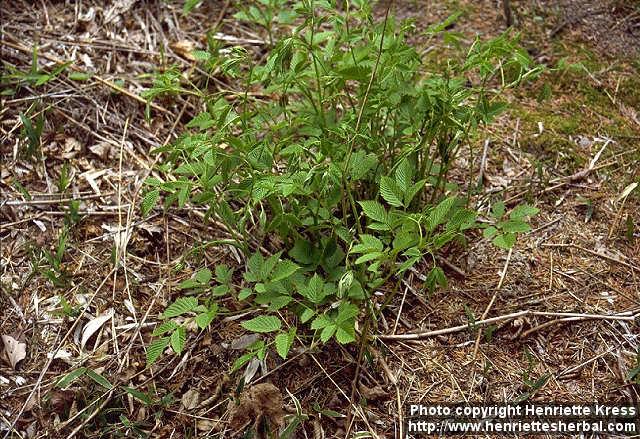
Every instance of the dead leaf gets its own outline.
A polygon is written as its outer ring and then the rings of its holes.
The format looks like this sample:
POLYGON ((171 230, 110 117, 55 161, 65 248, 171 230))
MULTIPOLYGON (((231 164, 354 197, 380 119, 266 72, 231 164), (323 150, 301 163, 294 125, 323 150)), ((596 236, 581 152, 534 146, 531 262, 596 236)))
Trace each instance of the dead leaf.
POLYGON ((181 402, 184 409, 188 410, 192 410, 198 406, 199 400, 200 395, 198 391, 193 389, 190 389, 182 395, 181 402))
POLYGON ((90 152, 91 152, 97 156, 102 159, 107 159, 112 148, 111 144, 107 142, 100 142, 89 147, 90 152))
POLYGON ((361 383, 360 382, 359 387, 360 393, 369 401, 374 401, 379 400, 388 399, 389 395, 389 392, 383 389, 379 384, 372 388, 370 388, 361 383))
POLYGON ((276 426, 270 430, 275 431, 284 425, 284 420, 283 399, 280 390, 271 383, 261 383, 253 386, 242 394, 240 398, 240 402, 236 404, 231 400, 229 404, 230 418, 230 427, 236 432, 241 432, 246 431, 246 427, 253 421, 253 427, 257 431, 260 424, 265 420, 276 426))
POLYGON ((257 358, 254 357, 248 364, 243 375, 244 380, 245 384, 249 384, 257 372, 259 367, 260 367, 261 361, 257 358))
POLYGON ((195 48, 195 44, 191 41, 187 40, 182 40, 180 41, 174 42, 170 44, 170 48, 179 55, 190 61, 194 61, 196 60, 192 53, 195 48))
POLYGON ((2 335, 2 339, 4 346, 4 350, 3 352, 5 357, 15 371, 17 363, 26 358, 26 343, 18 341, 13 337, 9 335, 2 335))
POLYGON ((81 347, 83 349, 86 343, 92 335, 98 331, 105 323, 113 317, 114 313, 113 307, 111 308, 104 313, 96 317, 87 323, 84 327, 82 332, 81 347))
POLYGON ((238 337, 231 341, 230 346, 229 344, 230 349, 237 350, 243 350, 249 346, 253 344, 260 339, 260 334, 248 334, 238 337))

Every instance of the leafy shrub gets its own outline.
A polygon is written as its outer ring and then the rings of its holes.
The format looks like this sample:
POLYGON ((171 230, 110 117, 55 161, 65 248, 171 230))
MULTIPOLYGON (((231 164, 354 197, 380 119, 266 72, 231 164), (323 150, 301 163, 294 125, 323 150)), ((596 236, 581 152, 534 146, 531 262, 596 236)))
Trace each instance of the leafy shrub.
MULTIPOLYGON (((508 34, 487 41, 475 40, 465 54, 453 48, 444 62, 424 63, 421 54, 404 40, 411 24, 397 25, 392 17, 375 24, 367 2, 356 2, 358 8, 341 13, 327 1, 299 0, 284 16, 274 9, 283 2, 259 2, 238 18, 273 17, 259 24, 268 29, 273 42, 265 59, 258 62, 241 46, 226 50, 210 38, 208 50, 193 52, 207 75, 192 82, 175 69, 159 75, 146 95, 149 99, 172 93, 188 93, 199 97, 203 110, 187 124, 188 130, 175 143, 157 150, 165 159, 161 166, 167 181, 151 178, 146 183, 151 187, 141 205, 146 214, 164 193, 165 206, 206 206, 206 216, 224 224, 234 243, 249 257, 241 288, 232 285, 231 277, 212 290, 200 272, 182 287, 199 290, 202 305, 195 297, 180 298, 164 312, 168 322, 157 328, 154 335, 162 335, 148 359, 151 363, 169 344, 180 353, 186 336, 182 325, 171 320, 174 308, 208 325, 217 311, 216 299, 228 294, 255 307, 257 316, 243 323, 247 330, 273 335, 272 345, 285 358, 302 324, 323 343, 333 338, 342 344, 356 339, 356 323, 363 310, 371 320, 380 311, 369 305, 372 291, 391 280, 399 281, 405 271, 426 260, 428 290, 446 285, 446 279, 434 256, 444 246, 463 237, 465 231, 475 226, 475 212, 465 207, 469 199, 449 192, 448 173, 461 148, 482 124, 489 123, 507 107, 499 99, 501 91, 537 74, 528 56, 508 34), (208 88, 213 75, 243 87, 242 91, 221 91, 208 88), (274 17, 297 24, 293 31, 277 38, 274 17), (290 317, 291 328, 283 328, 282 314, 290 317)), ((256 355, 264 359, 268 345, 261 339, 235 365, 236 369, 256 355)), ((456 36, 442 32, 452 19, 429 30, 428 38, 443 34, 448 42, 458 43, 456 36)), ((503 232, 515 233, 525 228, 516 230, 501 223, 503 232)), ((395 293, 385 299, 389 304, 395 293)))

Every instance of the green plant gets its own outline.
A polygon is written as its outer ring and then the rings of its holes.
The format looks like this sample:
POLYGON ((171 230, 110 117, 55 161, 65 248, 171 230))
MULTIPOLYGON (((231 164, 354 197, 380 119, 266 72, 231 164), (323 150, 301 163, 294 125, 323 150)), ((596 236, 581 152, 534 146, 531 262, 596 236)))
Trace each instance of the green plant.
POLYGON ((29 248, 29 252, 32 268, 32 272, 30 277, 40 273, 56 287, 66 287, 68 280, 68 274, 63 262, 64 257, 67 246, 69 233, 67 228, 65 227, 60 231, 54 251, 49 250, 34 246, 29 248))
MULTIPOLYGON (((334 337, 341 344, 356 340, 356 324, 361 314, 373 326, 378 313, 394 298, 404 272, 418 264, 427 263, 427 290, 447 285, 444 272, 437 264, 436 254, 446 245, 464 244, 466 231, 475 226, 476 213, 466 207, 469 195, 452 193, 448 175, 453 163, 480 125, 489 123, 507 107, 499 99, 501 91, 540 73, 509 33, 488 41, 475 40, 464 54, 452 47, 445 64, 421 58, 419 51, 405 42, 405 34, 413 30, 409 24, 398 25, 390 15, 381 23, 374 23, 369 2, 348 3, 344 14, 324 0, 302 0, 287 11, 287 22, 295 23, 293 30, 274 40, 266 60, 257 62, 244 48, 225 50, 210 42, 207 52, 197 51, 203 71, 226 75, 242 91, 211 91, 208 75, 188 82, 175 68, 158 75, 145 95, 149 100, 163 95, 186 93, 200 97, 204 110, 190 121, 179 140, 155 151, 165 155, 159 170, 168 178, 150 178, 141 209, 147 215, 164 194, 164 206, 205 205, 207 218, 214 218, 226 228, 229 240, 247 255, 247 266, 240 288, 223 281, 212 290, 208 280, 191 279, 188 288, 201 295, 209 293, 208 303, 230 296, 251 306, 259 315, 241 324, 248 330, 273 337, 270 342, 260 338, 236 363, 234 370, 255 356, 263 360, 270 345, 284 358, 297 337, 324 344, 334 337), (390 282, 394 285, 381 307, 373 307, 372 291, 390 282), (294 322, 283 330, 283 322, 294 322)), ((152 361, 171 343, 177 353, 184 345, 183 325, 169 319, 156 329, 152 361)), ((279 1, 265 0, 241 16, 267 26, 278 15, 279 1)), ((212 309, 192 297, 179 298, 180 310, 191 316, 212 309)), ((510 241, 517 231, 501 222, 496 225, 510 241)), ((432 38, 443 32, 445 26, 435 26, 429 31, 432 38)), ((529 210, 512 219, 514 224, 533 213, 529 210)), ((231 312, 221 305, 219 313, 231 312)))
POLYGON ((21 87, 28 86, 38 87, 48 83, 56 78, 65 71, 72 62, 63 63, 58 65, 49 72, 38 67, 38 47, 34 45, 32 53, 32 60, 30 70, 26 72, 19 70, 7 62, 3 62, 3 73, 0 77, 0 83, 2 87, 1 95, 14 95, 21 87))
POLYGON ((40 149, 42 132, 44 125, 44 118, 41 112, 35 116, 35 125, 29 117, 22 113, 19 114, 22 125, 21 137, 26 140, 27 144, 23 156, 28 159, 31 159, 41 153, 40 149))
POLYGON ((484 230, 484 237, 488 239, 492 239, 493 244, 500 248, 507 249, 512 248, 516 241, 516 234, 532 231, 528 223, 529 218, 536 215, 540 210, 525 204, 518 205, 506 215, 506 208, 504 202, 498 202, 493 205, 489 214, 492 221, 492 225, 483 224, 484 230))

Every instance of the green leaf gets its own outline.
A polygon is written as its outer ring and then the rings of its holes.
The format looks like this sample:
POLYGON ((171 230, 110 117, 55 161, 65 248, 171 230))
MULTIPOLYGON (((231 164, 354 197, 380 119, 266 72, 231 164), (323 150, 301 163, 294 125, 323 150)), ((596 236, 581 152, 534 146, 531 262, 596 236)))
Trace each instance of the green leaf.
POLYGON ((211 54, 209 52, 202 50, 193 50, 191 53, 194 58, 198 61, 207 61, 211 58, 211 54))
POLYGON ((387 176, 383 176, 380 180, 380 193, 383 198, 386 202, 392 206, 396 207, 400 207, 404 204, 402 202, 403 194, 402 192, 394 180, 387 176))
POLYGON ((492 240, 493 244, 500 248, 508 250, 512 248, 515 243, 516 239, 514 233, 507 233, 503 234, 499 234, 492 240))
POLYGON ((183 350, 186 340, 186 329, 182 326, 178 326, 170 336, 170 343, 172 348, 177 355, 181 354, 183 350))
POLYGON ((274 316, 259 316, 249 320, 241 323, 242 327, 250 331, 260 333, 267 333, 276 331, 280 329, 281 325, 280 319, 274 316))
POLYGON ((82 376, 86 373, 87 369, 86 367, 81 367, 70 372, 60 379, 56 384, 57 387, 64 389, 70 385, 74 381, 78 378, 82 376))
POLYGON ((470 228, 474 227, 476 218, 476 212, 469 209, 461 209, 455 212, 455 213, 447 223, 445 228, 448 230, 466 230, 470 228))
POLYGON ((203 285, 208 284, 212 277, 212 274, 210 270, 205 268, 200 270, 195 274, 194 278, 199 284, 203 285))
POLYGON ((323 280, 318 274, 314 274, 314 276, 309 280, 308 284, 300 288, 300 294, 315 304, 321 303, 325 297, 325 285, 323 280))
POLYGON ((148 215, 148 214, 153 208, 156 205, 160 195, 159 189, 155 189, 146 193, 141 203, 141 212, 143 217, 148 215))
POLYGON ((215 120, 212 119, 211 115, 207 112, 201 112, 196 116, 188 123, 186 125, 187 128, 197 128, 201 130, 207 129, 215 125, 215 120))
POLYGON ((325 343, 332 337, 335 332, 337 328, 334 324, 330 324, 332 325, 327 326, 321 331, 320 338, 323 343, 325 343))
POLYGON ((86 371, 86 375, 99 385, 109 390, 113 388, 113 385, 103 376, 91 369, 87 369, 86 371))
POLYGON ((287 333, 282 333, 278 334, 275 338, 275 344, 277 353, 282 357, 280 358, 286 359, 289 351, 293 343, 295 336, 296 328, 292 327, 287 333))
POLYGON ((189 312, 193 311, 198 305, 198 299, 194 297, 180 297, 172 304, 167 307, 162 315, 163 318, 169 318, 176 317, 189 312))
POLYGON ((297 262, 304 265, 308 265, 320 262, 316 260, 317 256, 314 248, 309 241, 299 239, 295 241, 293 248, 288 252, 289 256, 293 258, 297 262))
POLYGON ((387 223, 387 213, 385 209, 381 204, 376 201, 358 201, 363 210, 364 214, 369 218, 375 221, 382 223, 387 223))
POLYGON ((234 363, 231 370, 232 373, 240 369, 243 365, 247 363, 253 358, 256 356, 256 353, 253 351, 250 352, 245 354, 238 358, 234 363))
POLYGON ((260 275, 262 267, 264 264, 264 259, 260 253, 256 252, 248 259, 247 263, 248 273, 244 276, 249 281, 253 282, 263 280, 260 275))
POLYGON ((539 211, 540 209, 524 204, 519 205, 510 212, 509 217, 514 220, 520 219, 524 219, 535 216, 539 211))
POLYGON ((518 220, 511 219, 504 222, 499 223, 498 226, 503 232, 518 233, 522 233, 531 231, 531 227, 523 221, 518 219, 518 220))
POLYGON ((243 301, 241 300, 245 300, 250 297, 253 293, 251 289, 247 288, 244 288, 240 290, 238 294, 238 300, 243 301))
POLYGON ((428 231, 432 231, 436 229, 436 227, 444 222, 446 217, 450 210, 456 202, 456 197, 448 197, 442 201, 436 206, 431 210, 426 220, 426 224, 425 226, 428 231))
POLYGON ((172 320, 168 320, 155 328, 153 332, 152 331, 152 336, 156 337, 164 334, 171 331, 175 330, 178 326, 176 322, 172 320))
POLYGON ((169 337, 164 337, 159 339, 152 342, 147 348, 146 357, 147 365, 149 366, 153 364, 159 357, 164 351, 170 343, 169 337))
POLYGON ((356 181, 361 179, 378 163, 378 159, 374 153, 365 154, 365 151, 356 151, 352 156, 349 162, 349 174, 352 180, 356 181))
POLYGON ((491 216, 495 218, 496 219, 501 219, 504 214, 506 209, 505 204, 504 202, 500 201, 501 202, 494 203, 491 209, 491 216))
POLYGON ((335 321, 339 324, 347 321, 354 318, 358 315, 359 311, 358 307, 348 302, 344 301, 340 303, 338 310, 338 314, 335 321))
POLYGON ((305 323, 312 318, 314 314, 315 316, 315 311, 309 308, 305 308, 303 312, 301 313, 300 318, 301 322, 304 323, 305 323))
POLYGON ((429 273, 425 281, 425 285, 430 293, 434 292, 437 286, 444 288, 448 287, 447 286, 447 279, 445 274, 441 267, 435 266, 429 273))
POLYGON ((218 305, 214 303, 211 306, 209 310, 205 312, 199 314, 195 319, 196 323, 200 329, 204 329, 209 326, 209 325, 215 318, 218 312, 218 305))
POLYGON ((85 81, 91 78, 92 76, 91 74, 83 72, 70 72, 68 76, 70 80, 79 81, 85 81))
POLYGON ((352 326, 338 326, 335 335, 337 341, 341 344, 345 344, 350 343, 355 341, 355 328, 352 326))
POLYGON ((381 252, 371 252, 363 255, 356 259, 354 263, 357 265, 360 264, 373 260, 377 259, 385 254, 381 252))
POLYGON ((362 244, 355 244, 351 249, 351 253, 365 253, 373 251, 382 251, 384 247, 383 243, 379 239, 372 235, 365 234, 361 234, 359 237, 362 244))
POLYGON ((143 404, 147 406, 152 404, 153 402, 151 398, 148 394, 141 392, 133 388, 125 386, 122 386, 122 389, 129 394, 143 403, 143 404))
POLYGON ((493 226, 490 226, 483 230, 483 234, 484 238, 489 239, 490 239, 498 233, 498 232, 497 228, 493 226))
POLYGON ((314 320, 311 325, 311 329, 318 330, 316 329, 321 329, 333 324, 333 321, 325 314, 319 314, 314 320))
POLYGON ((227 284, 231 282, 233 273, 233 270, 229 268, 226 264, 220 264, 215 267, 215 277, 218 282, 222 284, 227 284))
POLYGON ((409 160, 405 158, 398 165, 395 172, 395 180, 398 187, 402 193, 406 195, 410 189, 412 184, 413 174, 413 167, 409 161, 409 160))
POLYGON ((293 262, 288 260, 278 262, 272 276, 272 281, 276 282, 290 277, 300 268, 298 265, 293 262))

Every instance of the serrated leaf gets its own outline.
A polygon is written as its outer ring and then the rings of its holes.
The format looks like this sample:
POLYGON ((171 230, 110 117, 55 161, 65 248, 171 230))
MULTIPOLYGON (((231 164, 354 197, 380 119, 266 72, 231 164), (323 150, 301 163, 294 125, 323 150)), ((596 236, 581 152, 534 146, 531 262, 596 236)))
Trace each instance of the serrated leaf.
POLYGON ((476 217, 476 213, 474 211, 467 209, 461 209, 456 211, 452 218, 447 222, 446 228, 449 230, 466 230, 474 226, 476 217))
POLYGON ((209 52, 201 50, 192 50, 191 54, 195 60, 200 61, 207 61, 211 58, 211 54, 209 52))
POLYGON ((159 189, 155 189, 146 193, 141 203, 141 212, 143 217, 148 215, 148 214, 156 205, 160 195, 159 189))
POLYGON ((336 318, 336 323, 340 324, 354 318, 358 315, 359 311, 358 307, 348 302, 343 302, 339 306, 338 310, 338 314, 336 318))
POLYGON ((447 280, 446 276, 444 272, 440 267, 437 266, 432 268, 427 277, 425 281, 425 285, 430 293, 434 292, 437 286, 444 288, 448 287, 447 286, 447 280))
POLYGON ((380 180, 380 193, 382 197, 386 202, 392 206, 396 207, 400 207, 404 204, 402 202, 403 194, 402 192, 394 180, 387 176, 383 176, 380 180))
POLYGON ((287 333, 283 333, 279 334, 275 337, 275 344, 277 353, 285 360, 291 347, 295 336, 295 326, 287 333))
POLYGON ((198 306, 198 299, 194 297, 180 297, 167 307, 162 315, 163 318, 170 318, 179 316, 192 311, 198 306))
POLYGON ((301 287, 300 290, 300 294, 312 302, 312 303, 317 304, 321 303, 325 296, 324 285, 324 281, 318 274, 314 274, 314 275, 305 286, 301 287))
POLYGON ((209 326, 209 324, 213 321, 217 314, 218 310, 218 305, 214 303, 211 306, 209 310, 205 312, 198 314, 195 319, 196 323, 200 329, 204 329, 209 326))
POLYGON ((369 253, 363 254, 363 255, 356 259, 354 263, 357 265, 373 260, 377 259, 382 256, 385 255, 381 252, 371 252, 369 253))
POLYGON ((499 234, 492 240, 493 244, 500 248, 508 250, 512 248, 515 243, 516 239, 514 234, 510 233, 506 233, 504 234, 499 234))
POLYGON ((324 328, 329 325, 333 324, 333 321, 325 314, 319 314, 314 320, 311 325, 311 329, 320 329, 324 328))
POLYGON ((195 274, 194 279, 200 284, 205 285, 203 284, 208 284, 212 277, 212 273, 210 270, 205 268, 200 270, 195 274))
POLYGON ((365 234, 361 234, 359 237, 362 244, 355 244, 351 249, 351 253, 365 253, 373 251, 382 251, 384 246, 382 242, 376 237, 372 235, 365 234))
POLYGON ((315 255, 314 249, 311 243, 305 240, 298 239, 295 242, 293 247, 288 253, 294 260, 301 264, 307 265, 317 263, 315 255))
POLYGON ((422 179, 417 182, 410 187, 408 189, 405 193, 405 205, 409 205, 413 199, 424 186, 427 181, 426 179, 422 179))
POLYGON ((356 181, 362 179, 378 162, 376 155, 372 153, 366 154, 362 151, 356 151, 352 156, 349 163, 349 174, 352 180, 356 181))
POLYGON ((437 226, 443 223, 446 217, 450 210, 456 202, 456 197, 448 197, 442 201, 436 206, 432 209, 427 217, 425 226, 428 231, 432 231, 435 230, 437 226))
POLYGON ((170 336, 170 343, 173 350, 177 355, 181 354, 184 348, 186 340, 186 329, 182 326, 178 326, 170 336))
POLYGON ((413 173, 413 167, 409 161, 409 160, 405 158, 398 165, 395 172, 396 182, 397 185, 403 194, 407 194, 412 185, 413 173))
POLYGON ((504 202, 500 201, 501 202, 494 203, 491 209, 491 214, 494 218, 499 219, 504 215, 506 209, 505 204, 504 202))
POLYGON ((233 273, 233 270, 229 268, 226 264, 220 264, 215 267, 215 277, 218 282, 222 284, 226 284, 231 282, 233 273))
POLYGON ((281 325, 280 319, 274 316, 259 316, 247 321, 242 322, 241 326, 246 329, 253 332, 262 333, 267 333, 276 331, 280 329, 281 325))
POLYGON ((169 337, 164 337, 150 343, 147 349, 146 355, 147 365, 149 366, 153 364, 159 357, 169 345, 169 337))
POLYGON ((309 308, 305 308, 303 312, 301 313, 300 318, 300 319, 302 323, 306 323, 309 320, 315 315, 315 311, 309 308))
POLYGON ((355 341, 355 328, 348 326, 338 326, 335 335, 336 340, 341 344, 347 344, 355 341))
POLYGON ((509 217, 510 218, 515 220, 528 218, 536 215, 540 211, 537 208, 524 204, 519 205, 510 212, 509 217))
POLYGON ((238 292, 238 300, 245 300, 253 294, 252 290, 248 288, 244 288, 238 292))
POLYGON ((208 112, 201 112, 196 116, 189 122, 187 123, 186 128, 197 128, 201 130, 205 130, 211 127, 216 123, 208 112))
POLYGON ((387 213, 384 207, 376 201, 370 200, 368 201, 358 201, 363 210, 364 214, 369 218, 375 221, 382 223, 387 223, 387 213))
POLYGON ((325 343, 332 337, 335 332, 337 328, 335 325, 331 324, 331 325, 324 327, 324 328, 321 332, 320 336, 320 340, 324 343, 325 343))
POLYGON ((245 278, 250 281, 254 281, 263 280, 260 276, 261 269, 264 263, 264 258, 260 253, 256 252, 249 258, 247 262, 248 274, 250 273, 252 275, 250 279, 246 274, 245 278))
POLYGON ((164 334, 171 331, 175 330, 178 326, 176 322, 172 320, 168 320, 155 328, 153 332, 152 331, 152 336, 156 337, 164 334))
POLYGON ((497 228, 493 226, 490 226, 483 230, 483 234, 484 238, 489 239, 490 239, 498 233, 498 232, 497 228))
POLYGON ((288 260, 278 262, 272 275, 272 281, 276 282, 288 278, 294 274, 300 267, 292 261, 288 260))
POLYGON ((516 233, 521 233, 528 232, 532 229, 528 224, 521 220, 510 219, 510 220, 503 222, 499 223, 498 226, 503 232, 516 233))

